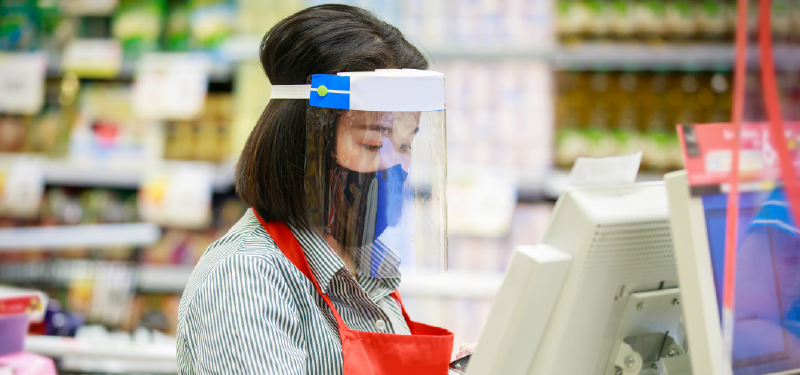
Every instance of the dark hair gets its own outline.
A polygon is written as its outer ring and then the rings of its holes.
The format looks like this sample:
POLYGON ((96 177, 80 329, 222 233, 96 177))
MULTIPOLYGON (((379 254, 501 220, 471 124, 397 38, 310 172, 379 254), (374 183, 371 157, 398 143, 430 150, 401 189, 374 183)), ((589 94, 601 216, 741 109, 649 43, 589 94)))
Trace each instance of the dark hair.
MULTIPOLYGON (((418 49, 406 40, 397 28, 379 19, 370 12, 357 7, 330 4, 307 8, 279 22, 267 32, 261 43, 260 61, 272 85, 288 85, 309 84, 312 74, 333 74, 350 71, 371 71, 376 69, 399 68, 428 69, 428 62, 418 49)), ((304 186, 306 137, 306 113, 310 105, 304 100, 273 100, 269 101, 247 141, 236 166, 235 177, 236 191, 244 202, 251 206, 266 221, 278 221, 301 227, 309 227, 304 186)))

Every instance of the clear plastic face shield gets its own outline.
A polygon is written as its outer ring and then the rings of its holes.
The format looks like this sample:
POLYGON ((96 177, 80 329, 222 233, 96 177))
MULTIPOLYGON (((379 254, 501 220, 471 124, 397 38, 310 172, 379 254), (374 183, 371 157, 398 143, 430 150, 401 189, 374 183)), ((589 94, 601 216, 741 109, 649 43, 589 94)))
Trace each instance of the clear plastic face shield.
POLYGON ((313 76, 309 94, 310 104, 306 118, 306 170, 305 193, 310 224, 360 277, 395 278, 405 275, 440 273, 447 269, 446 199, 445 194, 446 164, 444 94, 444 78, 440 73, 404 69, 313 76))

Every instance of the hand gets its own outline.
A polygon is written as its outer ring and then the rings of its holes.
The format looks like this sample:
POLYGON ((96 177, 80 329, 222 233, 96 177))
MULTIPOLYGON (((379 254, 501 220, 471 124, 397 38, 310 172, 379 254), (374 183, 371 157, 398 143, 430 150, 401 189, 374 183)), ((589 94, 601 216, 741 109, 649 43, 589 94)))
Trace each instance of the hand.
POLYGON ((454 375, 463 375, 468 365, 467 363, 471 358, 464 359, 465 362, 459 361, 461 359, 472 354, 476 345, 476 343, 471 344, 467 343, 462 343, 459 348, 459 352, 453 362, 451 362, 450 367, 449 374, 454 375))
POLYGON ((473 353, 477 343, 462 343, 459 348, 459 351, 455 358, 456 360, 464 357, 473 353))

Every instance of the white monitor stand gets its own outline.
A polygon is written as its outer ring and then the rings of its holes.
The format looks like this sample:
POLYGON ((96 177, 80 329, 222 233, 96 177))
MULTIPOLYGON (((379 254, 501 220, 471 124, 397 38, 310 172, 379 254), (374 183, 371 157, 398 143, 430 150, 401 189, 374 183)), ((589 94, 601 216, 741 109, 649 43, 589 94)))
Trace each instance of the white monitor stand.
POLYGON ((668 366, 671 374, 688 374, 688 358, 683 349, 684 336, 666 193, 663 182, 608 187, 571 188, 559 198, 542 242, 535 246, 525 246, 515 249, 502 286, 495 298, 488 319, 467 370, 467 375, 558 375, 562 374, 605 375, 659 374, 668 366))

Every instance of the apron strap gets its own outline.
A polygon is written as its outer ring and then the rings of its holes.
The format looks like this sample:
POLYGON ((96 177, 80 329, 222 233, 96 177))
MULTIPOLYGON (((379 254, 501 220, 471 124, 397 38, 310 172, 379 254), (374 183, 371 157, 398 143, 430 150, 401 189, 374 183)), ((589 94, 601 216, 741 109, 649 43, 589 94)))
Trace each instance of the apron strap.
POLYGON ((299 243, 289 227, 284 223, 275 221, 265 222, 253 208, 255 216, 287 259, 302 273, 311 281, 319 294, 326 303, 333 314, 340 330, 350 330, 335 308, 327 294, 322 293, 320 286, 311 272, 307 259, 299 243))
POLYGON ((407 325, 411 326, 411 320, 405 308, 401 298, 400 295, 399 290, 396 290, 389 294, 397 301, 397 303, 400 305, 402 313, 407 325))

